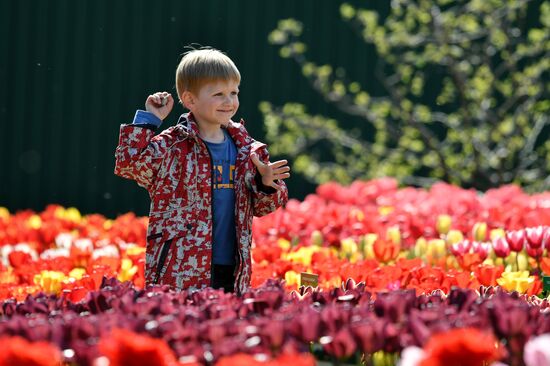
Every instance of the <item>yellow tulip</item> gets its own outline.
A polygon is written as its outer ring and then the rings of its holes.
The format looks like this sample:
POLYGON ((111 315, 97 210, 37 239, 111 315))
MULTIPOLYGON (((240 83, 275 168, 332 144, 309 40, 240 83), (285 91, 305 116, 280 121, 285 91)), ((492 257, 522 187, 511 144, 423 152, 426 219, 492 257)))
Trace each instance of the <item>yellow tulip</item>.
POLYGON ((378 239, 378 235, 373 233, 369 233, 365 235, 364 235, 361 240, 361 245, 363 253, 364 258, 367 259, 374 259, 375 257, 373 246, 374 242, 378 239))
POLYGON ((6 270, 2 271, 0 271, 0 284, 12 284, 17 283, 18 279, 16 275, 13 274, 13 269, 9 266, 6 270))
POLYGON ((290 270, 285 273, 285 280, 287 285, 294 286, 298 285, 300 276, 297 272, 290 270))
POLYGON ((453 229, 448 232, 445 238, 446 242, 448 246, 452 245, 461 241, 464 239, 463 235, 461 231, 455 230, 453 229))
POLYGON ((69 276, 71 278, 75 278, 73 279, 79 280, 86 274, 86 270, 83 268, 77 267, 70 271, 69 276))
POLYGON ((365 216, 363 212, 360 209, 354 208, 352 209, 351 209, 349 214, 350 218, 354 218, 358 221, 360 222, 364 220, 365 216))
POLYGON ((386 240, 388 240, 395 244, 401 244, 401 234, 399 228, 396 226, 391 227, 387 228, 386 235, 386 240))
POLYGON ((383 216, 387 216, 388 215, 394 211, 394 207, 390 206, 382 206, 378 208, 379 214, 383 216))
POLYGON ((147 248, 137 245, 130 245, 126 250, 126 254, 130 256, 136 256, 145 253, 146 249, 147 248))
POLYGON ((414 248, 414 253, 415 257, 422 257, 426 254, 428 246, 427 240, 423 237, 419 237, 416 241, 414 248))
POLYGON ((440 239, 430 239, 427 244, 428 254, 432 257, 436 258, 440 258, 446 255, 447 254, 446 243, 444 240, 440 239))
POLYGON ((495 228, 497 229, 492 229, 490 232, 490 240, 492 241, 496 239, 501 237, 505 237, 506 233, 504 229, 500 228, 495 228))
POLYGON ((279 238, 277 241, 277 245, 282 249, 286 251, 290 248, 290 241, 287 240, 283 238, 279 238))
POLYGON ((117 278, 119 281, 123 282, 131 280, 138 270, 138 267, 133 265, 133 261, 127 258, 123 258, 121 262, 121 265, 117 278))
POLYGON ((5 207, 0 207, 0 218, 4 219, 8 219, 10 218, 10 214, 9 210, 5 207))
POLYGON ((74 207, 70 207, 65 210, 65 218, 68 220, 75 222, 80 222, 82 218, 80 211, 76 208, 74 207))
POLYGON ((33 214, 35 215, 30 216, 27 221, 27 225, 29 228, 36 229, 40 229, 40 228, 42 225, 42 221, 39 215, 33 214))
POLYGON ((529 268, 529 259, 528 255, 524 252, 521 252, 517 254, 518 271, 527 271, 529 268))
POLYGON ((487 230, 487 224, 484 222, 478 222, 474 224, 473 229, 472 228, 474 240, 481 242, 486 240, 487 230))
POLYGON ((310 237, 311 243, 311 244, 317 246, 322 246, 323 244, 323 237, 322 233, 318 230, 314 230, 314 232, 313 230, 310 237))
POLYGON ((61 291, 61 286, 62 282, 67 278, 62 272, 56 271, 52 271, 44 270, 34 276, 34 283, 42 288, 45 293, 58 295, 61 291))
POLYGON ((112 228, 113 224, 113 220, 107 219, 109 220, 105 220, 105 223, 104 221, 103 226, 104 230, 108 230, 112 228))
POLYGON ((340 243, 341 248, 341 252, 347 257, 351 256, 353 254, 358 252, 358 246, 356 242, 351 238, 345 238, 347 239, 342 239, 340 243))
POLYGON ((503 272, 501 276, 497 281, 498 285, 499 285, 508 291, 516 291, 520 293, 525 293, 531 285, 535 280, 535 276, 529 276, 529 271, 518 271, 516 272, 503 272))
POLYGON ((446 214, 442 214, 437 217, 436 226, 436 228, 439 234, 447 234, 451 228, 452 220, 451 216, 450 216, 446 214))

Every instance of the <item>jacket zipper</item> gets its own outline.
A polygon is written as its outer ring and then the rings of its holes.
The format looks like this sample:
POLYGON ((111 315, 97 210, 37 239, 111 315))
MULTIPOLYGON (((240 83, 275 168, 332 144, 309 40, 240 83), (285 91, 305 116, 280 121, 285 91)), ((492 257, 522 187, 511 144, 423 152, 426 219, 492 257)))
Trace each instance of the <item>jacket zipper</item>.
POLYGON ((210 287, 213 287, 213 262, 214 230, 214 196, 213 198, 214 193, 213 170, 213 165, 214 167, 212 155, 206 143, 201 139, 208 153, 210 160, 210 165, 209 169, 210 175, 210 183, 211 195, 210 199, 211 207, 211 222, 212 226, 211 235, 212 238, 211 243, 211 260, 210 265, 211 263, 210 278, 210 287))
POLYGON ((156 273, 155 280, 154 278, 153 284, 157 284, 160 278, 161 272, 163 268, 173 239, 170 239, 163 243, 163 246, 160 254, 159 256, 159 260, 157 264, 156 273))

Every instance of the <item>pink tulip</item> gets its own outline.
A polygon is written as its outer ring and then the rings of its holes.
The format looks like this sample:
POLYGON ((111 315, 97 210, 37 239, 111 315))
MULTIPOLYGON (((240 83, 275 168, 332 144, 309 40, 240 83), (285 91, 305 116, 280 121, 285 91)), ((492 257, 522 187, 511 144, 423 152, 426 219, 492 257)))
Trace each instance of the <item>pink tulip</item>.
POLYGON ((537 226, 539 227, 530 228, 526 228, 525 231, 525 236, 527 240, 529 246, 536 249, 537 248, 544 248, 544 246, 543 246, 546 233, 546 230, 541 226, 537 226))
POLYGON ((510 247, 508 243, 504 237, 497 237, 499 238, 494 239, 492 243, 493 249, 496 255, 497 256, 503 258, 507 257, 510 253, 511 252, 510 247))
POLYGON ((450 249, 451 253, 456 257, 460 257, 469 252, 472 247, 472 243, 468 240, 462 240, 452 245, 450 249))
POLYGON ((524 350, 524 361, 527 366, 545 366, 550 365, 550 333, 548 334, 544 334, 531 339, 526 344, 524 350))
POLYGON ((520 252, 523 248, 525 245, 526 240, 525 237, 525 232, 522 230, 518 230, 514 231, 510 231, 506 233, 506 240, 508 243, 511 250, 516 252, 520 252))
POLYGON ((472 248, 473 252, 478 254, 483 261, 487 258, 492 247, 492 244, 488 242, 479 242, 476 241, 472 242, 472 248))

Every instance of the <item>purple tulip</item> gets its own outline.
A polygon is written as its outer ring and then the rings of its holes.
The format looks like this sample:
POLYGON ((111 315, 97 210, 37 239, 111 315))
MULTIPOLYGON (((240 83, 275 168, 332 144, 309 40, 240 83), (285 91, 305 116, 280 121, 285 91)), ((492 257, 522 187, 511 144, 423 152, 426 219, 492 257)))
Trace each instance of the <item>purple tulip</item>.
POLYGON ((340 358, 348 357, 354 353, 357 348, 357 346, 350 330, 348 327, 343 327, 334 334, 323 337, 326 340, 325 343, 321 340, 322 345, 323 343, 323 348, 327 354, 340 358))

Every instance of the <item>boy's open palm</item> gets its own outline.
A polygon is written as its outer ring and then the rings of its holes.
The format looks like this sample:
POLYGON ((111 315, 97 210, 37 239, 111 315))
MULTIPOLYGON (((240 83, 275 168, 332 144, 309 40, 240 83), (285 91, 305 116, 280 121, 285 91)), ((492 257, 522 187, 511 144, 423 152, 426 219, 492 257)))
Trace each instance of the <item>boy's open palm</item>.
POLYGON ((158 92, 148 96, 145 105, 147 111, 152 113, 160 119, 163 120, 167 117, 173 107, 174 101, 173 97, 167 92, 158 92))
POLYGON ((272 187, 281 191, 282 187, 274 182, 280 179, 285 179, 290 177, 290 168, 287 164, 287 160, 281 160, 274 162, 263 163, 259 158, 257 154, 252 154, 251 159, 255 166, 262 177, 262 183, 266 186, 272 187))

